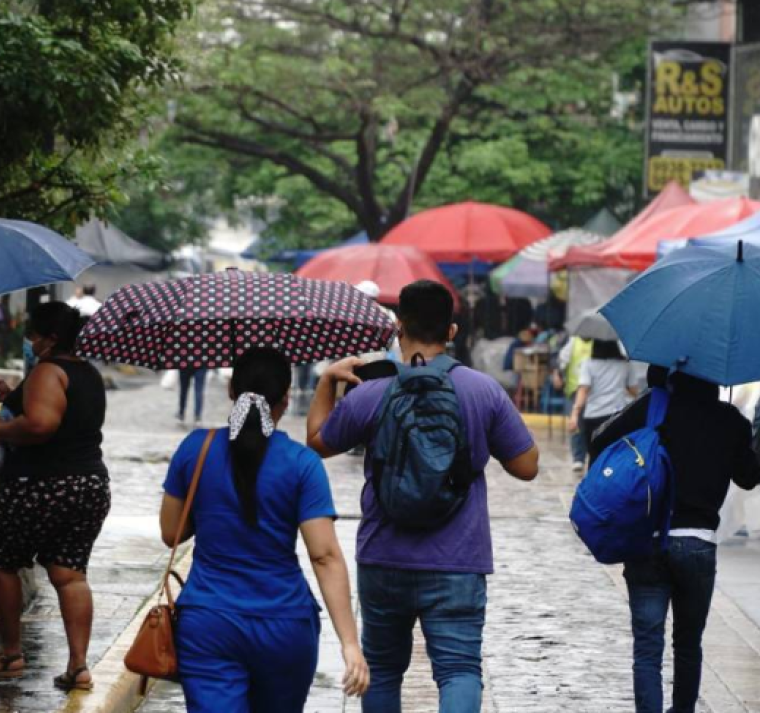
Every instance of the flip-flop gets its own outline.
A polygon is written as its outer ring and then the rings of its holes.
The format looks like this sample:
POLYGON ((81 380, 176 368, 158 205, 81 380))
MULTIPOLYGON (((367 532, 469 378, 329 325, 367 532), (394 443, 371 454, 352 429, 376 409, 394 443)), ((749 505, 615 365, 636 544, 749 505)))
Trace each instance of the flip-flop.
POLYGON ((59 689, 63 690, 67 692, 74 690, 79 690, 88 691, 93 689, 93 680, 80 682, 76 680, 80 674, 88 670, 88 666, 81 666, 70 673, 67 671, 60 675, 54 678, 54 686, 59 689))
POLYGON ((0 680, 6 680, 19 678, 23 676, 25 667, 23 654, 19 654, 8 656, 2 654, 0 657, 0 680), (9 666, 17 661, 22 661, 22 666, 11 670, 9 666))

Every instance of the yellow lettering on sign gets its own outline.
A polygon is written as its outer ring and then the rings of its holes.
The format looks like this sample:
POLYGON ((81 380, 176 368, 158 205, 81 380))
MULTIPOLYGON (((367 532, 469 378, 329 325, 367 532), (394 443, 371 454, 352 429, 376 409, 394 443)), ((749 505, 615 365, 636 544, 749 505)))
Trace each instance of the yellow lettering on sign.
POLYGON ((666 61, 662 61, 658 66, 656 72, 656 93, 661 96, 669 94, 678 96, 680 92, 679 80, 682 70, 681 66, 678 62, 666 61))
POLYGON ((701 94, 711 97, 719 97, 723 90, 723 85, 722 68, 720 63, 714 60, 711 60, 704 63, 701 68, 701 94))

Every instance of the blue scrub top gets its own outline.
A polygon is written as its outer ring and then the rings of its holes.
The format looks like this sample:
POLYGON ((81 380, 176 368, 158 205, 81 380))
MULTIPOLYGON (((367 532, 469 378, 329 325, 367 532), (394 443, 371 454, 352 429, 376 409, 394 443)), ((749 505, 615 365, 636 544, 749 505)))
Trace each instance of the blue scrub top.
MULTIPOLYGON (((299 526, 302 522, 321 517, 337 518, 326 472, 319 456, 312 450, 291 440, 284 432, 274 431, 257 478, 257 527, 252 527, 244 521, 234 485, 229 442, 229 428, 218 431, 211 445, 200 479, 191 515, 195 526, 195 548, 192 568, 178 601, 181 606, 199 606, 245 614, 286 618, 307 618, 312 616, 317 605, 298 562, 296 547, 299 526)), ((208 431, 196 430, 184 439, 172 459, 163 489, 170 495, 185 500, 197 458, 208 431)))

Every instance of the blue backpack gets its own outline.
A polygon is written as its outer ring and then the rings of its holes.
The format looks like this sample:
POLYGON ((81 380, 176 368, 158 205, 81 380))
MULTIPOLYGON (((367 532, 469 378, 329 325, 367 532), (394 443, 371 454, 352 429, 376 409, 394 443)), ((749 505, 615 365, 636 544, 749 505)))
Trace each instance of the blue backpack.
POLYGON ((651 393, 646 426, 622 438, 609 446, 602 452, 578 487, 570 510, 570 520, 577 533, 597 560, 605 565, 647 558, 653 551, 655 533, 659 530, 661 547, 666 548, 673 505, 674 492, 671 463, 657 429, 663 422, 668 408, 669 393, 656 387, 651 393))
POLYGON ((372 449, 372 483, 377 500, 386 517, 401 528, 422 530, 435 528, 446 522, 462 504, 477 473, 473 473, 470 452, 456 394, 449 374, 460 363, 442 354, 426 364, 421 355, 416 355, 411 365, 397 364, 397 374, 385 393, 375 425, 375 439, 372 449))

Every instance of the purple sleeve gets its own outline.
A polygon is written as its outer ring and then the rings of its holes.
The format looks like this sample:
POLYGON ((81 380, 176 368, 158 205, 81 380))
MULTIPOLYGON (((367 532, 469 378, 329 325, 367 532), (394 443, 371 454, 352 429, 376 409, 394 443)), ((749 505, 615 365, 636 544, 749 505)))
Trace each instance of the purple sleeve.
POLYGON ((493 414, 488 435, 489 450, 492 456, 500 461, 507 461, 517 457, 531 448, 534 444, 533 438, 522 419, 519 412, 502 388, 494 383, 493 396, 493 414))
POLYGON ((332 451, 338 453, 345 452, 361 444, 366 444, 369 440, 370 433, 376 409, 382 397, 385 388, 381 381, 372 381, 361 385, 354 389, 339 402, 320 430, 322 441, 332 451))

